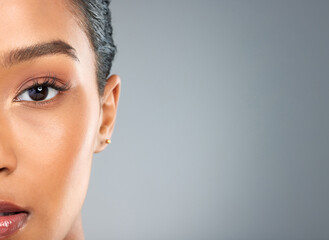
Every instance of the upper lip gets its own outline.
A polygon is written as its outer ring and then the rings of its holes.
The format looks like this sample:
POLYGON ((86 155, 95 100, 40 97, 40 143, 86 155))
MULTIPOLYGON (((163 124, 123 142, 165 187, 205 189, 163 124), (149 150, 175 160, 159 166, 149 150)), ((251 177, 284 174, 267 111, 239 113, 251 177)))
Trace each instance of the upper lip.
POLYGON ((28 211, 27 210, 22 208, 23 207, 18 206, 13 203, 5 201, 0 200, 0 213, 9 213, 16 212, 14 213, 19 212, 24 212, 28 213, 28 211))

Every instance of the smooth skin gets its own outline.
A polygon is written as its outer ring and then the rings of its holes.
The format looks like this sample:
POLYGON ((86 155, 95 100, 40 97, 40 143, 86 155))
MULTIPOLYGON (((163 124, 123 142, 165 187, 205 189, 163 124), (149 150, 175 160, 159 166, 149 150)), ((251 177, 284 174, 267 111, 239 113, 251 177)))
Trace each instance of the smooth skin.
POLYGON ((6 239, 69 240, 84 239, 81 217, 81 210, 87 191, 92 162, 93 154, 103 151, 107 145, 104 140, 111 137, 114 127, 120 91, 121 80, 116 74, 109 77, 103 96, 98 96, 96 77, 95 56, 87 36, 68 9, 66 0, 0 0, 0 9, 0 67, 0 200, 12 202, 26 209, 30 212, 28 220, 22 229, 6 239), (10 66, 6 65, 3 60, 8 53, 14 49, 24 48, 35 44, 50 42, 56 40, 61 40, 71 45, 74 49, 79 62, 64 54, 47 55, 15 63, 10 66), (69 81, 71 89, 57 94, 45 104, 37 104, 31 100, 14 101, 19 91, 30 87, 32 83, 31 78, 37 78, 41 84, 48 75, 56 76, 58 80, 57 85, 61 86, 69 81))

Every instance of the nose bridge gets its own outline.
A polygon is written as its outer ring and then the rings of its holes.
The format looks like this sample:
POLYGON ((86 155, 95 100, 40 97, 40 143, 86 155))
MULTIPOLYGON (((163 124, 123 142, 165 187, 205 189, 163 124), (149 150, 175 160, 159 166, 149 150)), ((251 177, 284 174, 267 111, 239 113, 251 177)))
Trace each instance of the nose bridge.
POLYGON ((5 111, 2 110, 0 114, 0 178, 1 180, 1 175, 3 175, 3 173, 9 174, 11 173, 15 170, 17 166, 17 162, 16 157, 14 151, 13 145, 12 145, 14 141, 12 128, 10 124, 10 119, 8 115, 5 111))

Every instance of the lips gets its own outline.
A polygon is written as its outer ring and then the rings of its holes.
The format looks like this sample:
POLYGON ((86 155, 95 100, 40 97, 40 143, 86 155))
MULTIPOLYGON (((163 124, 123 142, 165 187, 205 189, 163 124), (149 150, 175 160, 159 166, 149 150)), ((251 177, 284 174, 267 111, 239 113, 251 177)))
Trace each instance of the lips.
POLYGON ((17 231, 24 226, 24 224, 27 220, 29 213, 28 211, 14 204, 7 202, 4 201, 0 201, 0 239, 6 238, 7 237, 13 234, 17 231))

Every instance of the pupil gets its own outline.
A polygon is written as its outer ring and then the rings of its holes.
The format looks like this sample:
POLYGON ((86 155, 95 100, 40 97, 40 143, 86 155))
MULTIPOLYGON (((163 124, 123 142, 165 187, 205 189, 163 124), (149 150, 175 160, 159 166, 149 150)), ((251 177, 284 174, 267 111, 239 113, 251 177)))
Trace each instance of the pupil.
POLYGON ((40 101, 45 99, 47 97, 48 93, 48 87, 36 87, 38 88, 33 88, 29 90, 29 96, 32 100, 36 101, 40 101))

